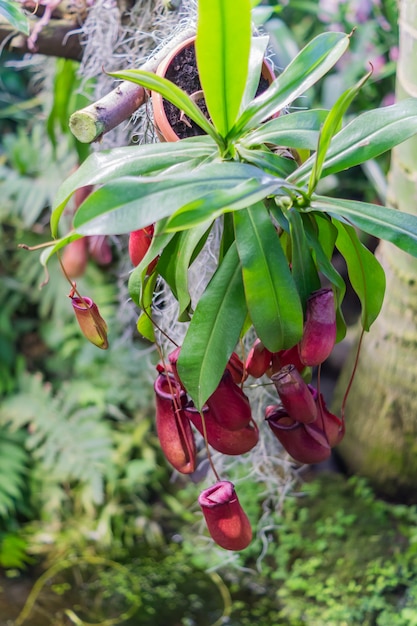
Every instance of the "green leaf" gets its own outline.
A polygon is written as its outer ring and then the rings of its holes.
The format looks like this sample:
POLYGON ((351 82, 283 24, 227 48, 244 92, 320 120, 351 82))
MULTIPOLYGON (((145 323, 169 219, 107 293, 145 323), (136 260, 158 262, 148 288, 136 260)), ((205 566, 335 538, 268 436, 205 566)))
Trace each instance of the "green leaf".
POLYGON ((276 145, 299 149, 300 148, 311 150, 316 150, 319 138, 319 132, 329 112, 324 109, 314 109, 306 111, 299 111, 282 115, 266 122, 254 131, 249 133, 242 138, 241 143, 248 147, 271 143, 276 145))
POLYGON ((97 234, 120 234, 141 228, 171 215, 187 204, 202 199, 205 195, 212 194, 213 189, 232 190, 246 180, 252 178, 258 179, 263 185, 272 182, 278 187, 277 179, 266 175, 259 169, 246 164, 234 162, 219 162, 204 164, 192 171, 187 171, 159 177, 146 177, 140 178, 126 177, 105 185, 88 196, 74 215, 74 226, 78 232, 86 235, 97 234))
POLYGON ((238 147, 238 152, 243 161, 256 166, 268 173, 281 178, 285 178, 291 174, 296 168, 296 162, 291 158, 282 156, 273 152, 267 148, 250 149, 244 148, 241 144, 238 147))
POLYGON ((140 334, 151 342, 155 342, 154 326, 152 322, 152 307, 153 297, 158 273, 154 272, 145 278, 142 294, 141 304, 142 312, 138 320, 137 329, 140 334))
POLYGON ((72 230, 69 234, 55 241, 52 245, 47 247, 42 250, 40 257, 40 263, 45 267, 52 256, 71 242, 81 238, 83 236, 73 231, 72 230))
POLYGON ((343 33, 331 32, 321 34, 307 44, 276 80, 271 84, 267 90, 250 103, 238 119, 230 134, 230 137, 240 137, 243 133, 256 127, 262 122, 280 111, 313 85, 330 70, 343 54, 349 45, 349 37, 343 33))
MULTIPOLYGON (((417 99, 411 98, 400 102, 391 106, 373 110, 361 114, 343 128, 333 139, 325 160, 321 176, 324 177, 352 167, 374 158, 392 148, 417 133, 417 99)), ((289 178, 292 182, 296 181, 301 183, 307 181, 314 163, 314 157, 311 157, 293 174, 289 178)))
POLYGON ((0 0, 0 14, 4 16, 10 23, 11 25, 26 36, 30 35, 30 29, 28 17, 24 13, 21 6, 11 0, 0 0))
POLYGON ((320 288, 320 281, 312 256, 308 240, 306 236, 302 216, 295 209, 291 209, 288 213, 288 218, 290 226, 292 276, 297 288, 304 310, 307 299, 312 292, 320 288))
POLYGON ((230 246, 234 243, 235 239, 233 216, 230 212, 223 215, 223 226, 221 239, 219 253, 219 261, 221 262, 230 246))
POLYGON ((331 261, 333 257, 336 240, 339 233, 328 217, 317 214, 311 214, 312 224, 308 221, 305 222, 305 230, 308 243, 312 250, 316 260, 316 264, 319 270, 332 284, 335 288, 338 295, 338 303, 342 301, 346 290, 346 286, 342 277, 332 264, 331 261))
POLYGON ((257 36, 251 38, 251 44, 249 61, 248 76, 240 107, 240 112, 255 98, 259 85, 262 74, 262 69, 265 55, 269 40, 269 36, 257 36))
POLYGON ((385 289, 385 274, 383 269, 375 257, 360 241, 353 227, 337 220, 333 219, 333 223, 338 231, 338 236, 336 241, 336 245, 346 262, 350 281, 360 300, 362 309, 361 314, 361 323, 364 330, 369 331, 370 327, 377 317, 381 309, 384 297, 385 289))
POLYGON ((274 13, 278 13, 282 10, 282 6, 256 6, 261 3, 256 1, 251 3, 253 7, 254 3, 256 7, 252 11, 252 15, 253 21, 256 26, 263 26, 271 17, 274 13))
POLYGON ((51 219, 51 229, 53 237, 57 237, 59 220, 69 198, 76 189, 88 185, 102 184, 126 176, 135 175, 142 176, 157 173, 177 164, 212 155, 215 150, 215 145, 210 137, 199 137, 187 139, 177 143, 161 143, 139 146, 131 146, 115 148, 110 151, 96 152, 90 155, 76 171, 62 183, 57 194, 51 219))
POLYGON ((248 66, 251 42, 251 27, 250 4, 249 0, 199 0, 198 7, 198 17, 196 43, 196 56, 201 85, 204 92, 207 107, 214 125, 221 136, 225 138, 232 127, 237 117, 245 88, 248 72, 248 66))
POLYGON ((196 254, 200 249, 205 240, 212 223, 211 219, 188 231, 178 233, 174 236, 169 245, 165 248, 160 260, 158 267, 159 272, 169 285, 179 304, 179 321, 186 321, 187 315, 184 315, 191 303, 191 299, 188 287, 188 273, 189 267, 196 254))
POLYGON ((417 257, 417 217, 391 208, 358 201, 337 199, 318 196, 312 196, 311 209, 324 212, 339 219, 346 219, 360 229, 378 238, 387 240, 406 252, 417 257))
POLYGON ((168 233, 164 232, 164 227, 167 220, 160 220, 155 224, 153 237, 149 248, 141 262, 131 273, 129 277, 128 287, 130 296, 137 306, 141 307, 143 285, 146 279, 146 272, 150 262, 167 246, 174 235, 174 233, 168 233))
MULTIPOLYGON (((161 276, 168 284, 175 298, 177 299, 177 292, 175 284, 175 268, 180 248, 180 243, 181 233, 175 232, 170 232, 172 236, 170 240, 165 246, 158 263, 158 272, 161 276)), ((165 223, 168 220, 164 220, 165 223)))
POLYGON ((188 310, 192 304, 189 291, 188 282, 189 273, 188 269, 192 264, 206 241, 211 229, 211 222, 209 222, 182 234, 184 239, 182 254, 182 263, 176 264, 176 283, 178 291, 179 321, 186 321, 189 319, 188 310), (188 268, 187 265, 187 258, 188 260, 188 268))
POLYGON ((53 146, 56 147, 58 143, 58 138, 56 132, 56 125, 60 129, 61 133, 69 133, 68 126, 68 119, 70 115, 69 106, 71 97, 77 84, 77 71, 80 63, 67 59, 57 59, 53 87, 53 96, 52 107, 47 122, 48 135, 53 146))
POLYGON ((232 244, 200 299, 195 310, 182 346, 177 366, 179 375, 187 391, 193 400, 197 408, 201 409, 206 401, 216 388, 223 374, 228 361, 238 341, 247 312, 240 263, 235 244, 232 244))
POLYGON ((335 290, 337 305, 336 321, 337 325, 337 342, 341 341, 346 335, 346 325, 341 307, 346 291, 346 286, 342 277, 332 264, 331 261, 333 257, 335 245, 338 233, 328 217, 320 214, 310 214, 311 221, 304 221, 306 236, 309 244, 312 250, 318 270, 328 279, 333 286, 335 290))
POLYGON ((242 209, 261 200, 270 195, 278 195, 283 193, 282 186, 286 184, 283 179, 279 179, 274 176, 269 176, 264 175, 262 179, 258 178, 250 178, 242 182, 232 189, 223 189, 219 188, 212 192, 185 205, 179 210, 168 220, 167 230, 174 230, 187 229, 206 221, 208 219, 214 220, 224 213, 242 209))
POLYGON ((332 108, 329 112, 321 130, 318 148, 314 158, 314 165, 310 177, 308 185, 308 195, 312 194, 320 180, 326 155, 332 140, 334 136, 340 129, 343 117, 351 103, 364 84, 373 72, 369 72, 359 81, 352 87, 341 94, 332 108))
POLYGON ((170 81, 153 73, 142 70, 131 69, 108 74, 114 78, 129 81, 161 94, 161 96, 173 104, 182 111, 199 126, 204 132, 212 137, 218 145, 223 145, 222 141, 214 127, 207 119, 199 108, 186 92, 170 81))
POLYGON ((303 314, 299 296, 290 271, 276 230, 264 205, 259 203, 252 207, 234 214, 236 241, 242 269, 246 301, 249 313, 258 336, 270 351, 274 352, 294 346, 302 335, 303 314))

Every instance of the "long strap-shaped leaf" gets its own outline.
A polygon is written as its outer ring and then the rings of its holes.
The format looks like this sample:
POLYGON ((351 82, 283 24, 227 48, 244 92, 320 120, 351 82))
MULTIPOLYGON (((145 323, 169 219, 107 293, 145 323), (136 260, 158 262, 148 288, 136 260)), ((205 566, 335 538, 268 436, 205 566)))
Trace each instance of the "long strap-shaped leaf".
POLYGON ((186 92, 170 81, 153 73, 142 70, 131 69, 108 74, 115 78, 129 81, 142 86, 150 90, 156 91, 182 111, 199 126, 202 130, 213 138, 219 145, 224 145, 220 137, 213 126, 204 115, 199 108, 186 92))
POLYGON ((198 303, 182 346, 177 366, 180 378, 199 410, 216 388, 224 371, 229 358, 238 341, 247 312, 240 263, 235 244, 232 244, 198 303))
POLYGON ((268 173, 270 173, 277 177, 284 178, 288 177, 296 168, 296 161, 290 158, 281 156, 270 150, 265 146, 263 148, 249 149, 239 145, 238 150, 239 154, 245 162, 256 166, 268 173))
POLYGON ((298 291, 303 307, 305 309, 307 299, 311 292, 320 288, 320 282, 316 267, 313 260, 308 240, 307 239, 302 217, 298 211, 291 209, 288 213, 288 218, 290 226, 292 276, 297 287, 298 291))
POLYGON ((312 109, 314 110, 299 111, 287 114, 266 122, 254 131, 244 136, 240 142, 247 147, 256 146, 266 143, 270 143, 291 148, 300 148, 314 150, 317 148, 320 129, 328 114, 328 111, 324 109, 312 109))
POLYGON ((383 269, 375 257, 360 241, 353 227, 352 227, 333 218, 333 223, 338 231, 338 236, 336 242, 336 246, 344 257, 346 262, 350 281, 361 302, 361 321, 363 329, 368 331, 371 325, 377 317, 380 311, 383 301, 385 289, 385 274, 383 269))
POLYGON ((352 87, 342 93, 330 111, 324 123, 320 133, 320 138, 314 161, 314 165, 310 177, 308 188, 308 194, 311 195, 315 189, 321 177, 324 162, 332 140, 334 136, 341 128, 343 117, 351 103, 371 74, 371 71, 352 87))
POLYGON ((303 315, 299 296, 277 233, 266 208, 261 202, 253 206, 234 214, 236 239, 239 255, 241 261, 246 300, 250 316, 258 336, 269 350, 273 352, 294 346, 300 338, 302 331, 303 315))
POLYGON ((191 298, 188 287, 189 271, 189 267, 193 259, 200 250, 207 238, 211 224, 210 220, 190 230, 176 233, 169 245, 165 247, 158 265, 158 270, 161 275, 169 285, 179 304, 179 313, 178 317, 179 321, 185 321, 189 318, 186 311, 191 303, 191 298))
POLYGON ((8 0, 0 0, 0 14, 4 16, 11 24, 13 27, 23 33, 24 35, 29 36, 30 30, 29 21, 28 16, 25 15, 22 7, 16 3, 13 3, 8 0))
POLYGON ((330 32, 321 34, 315 38, 303 49, 264 93, 259 96, 249 105, 238 119, 230 134, 230 138, 240 137, 243 133, 254 128, 289 104, 308 89, 330 70, 346 50, 349 44, 349 36, 342 33, 330 32))
POLYGON ((85 235, 94 234, 121 234, 144 227, 162 218, 169 216, 186 204, 199 199, 212 192, 213 188, 226 189, 234 189, 249 178, 262 181, 277 180, 273 176, 269 177, 257 168, 246 164, 234 162, 219 162, 202 165, 193 171, 174 172, 163 177, 125 177, 105 185, 90 195, 77 211, 74 217, 74 226, 78 232, 85 235))
POLYGON ((193 227, 209 219, 213 220, 226 212, 239 210, 262 200, 270 195, 282 195, 287 193, 284 180, 266 174, 261 178, 251 178, 244 181, 232 188, 228 189, 219 188, 203 197, 185 205, 177 212, 172 217, 169 221, 167 227, 168 230, 180 230, 193 227))
POLYGON ((215 127, 219 134, 225 138, 236 120, 247 80, 251 35, 250 0, 198 0, 198 18, 196 44, 196 50, 198 69, 201 83, 209 113, 215 127))
MULTIPOLYGON (((417 133, 417 99, 411 98, 387 107, 366 112, 360 115, 348 124, 333 138, 325 159, 321 176, 323 177, 352 167, 374 158, 392 148, 417 133)), ((315 157, 311 157, 288 178, 292 181, 302 183, 307 181, 313 166, 315 157)))
POLYGON ((152 321, 152 305, 157 277, 156 272, 150 276, 145 277, 142 292, 141 304, 142 312, 137 323, 137 328, 140 335, 152 342, 155 342, 154 327, 152 321))
POLYGON ((173 165, 191 160, 199 157, 203 158, 211 155, 216 151, 216 147, 211 138, 207 137, 185 139, 180 143, 160 143, 141 146, 128 146, 91 154, 73 174, 64 181, 58 190, 51 218, 51 229, 53 237, 57 236, 59 220, 72 193, 78 188, 88 185, 101 184, 124 176, 141 175, 148 175, 156 173, 173 165))
POLYGON ((339 219, 345 218, 360 229, 378 238, 387 240, 411 255, 417 256, 417 217, 400 211, 373 204, 350 200, 336 199, 318 196, 312 196, 311 209, 324 212, 339 219))
POLYGON ((164 249, 169 245, 170 240, 174 237, 174 233, 168 233, 164 231, 166 220, 162 219, 155 223, 154 232, 150 246, 139 265, 132 271, 129 277, 128 285, 129 293, 133 301, 138 307, 142 308, 143 304, 143 297, 142 297, 144 285, 146 281, 147 271, 149 265, 154 258, 164 249))

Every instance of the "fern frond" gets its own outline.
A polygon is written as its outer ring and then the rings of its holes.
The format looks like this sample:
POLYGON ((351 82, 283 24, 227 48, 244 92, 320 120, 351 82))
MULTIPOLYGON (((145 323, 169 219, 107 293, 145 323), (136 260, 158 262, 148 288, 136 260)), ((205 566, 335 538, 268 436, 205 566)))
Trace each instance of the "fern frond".
POLYGON ((33 558, 27 554, 28 542, 16 533, 7 533, 0 536, 0 567, 7 569, 13 568, 14 569, 23 569, 28 564, 33 563, 33 558))
POLYGON ((27 428, 26 448, 32 455, 33 459, 40 464, 45 472, 53 476, 56 481, 70 484, 77 481, 94 487, 95 500, 100 503, 102 496, 102 486, 111 457, 113 448, 109 423, 104 420, 105 403, 80 406, 79 397, 74 393, 70 383, 63 385, 59 394, 54 394, 49 384, 43 382, 41 375, 33 375, 25 373, 20 382, 20 393, 6 399, 0 409, 0 425, 8 425, 12 432, 22 428, 27 428), (99 493, 98 485, 101 485, 101 493, 99 493))
POLYGON ((17 134, 8 134, 2 139, 6 162, 0 169, 0 194, 2 198, 1 211, 2 219, 11 218, 25 228, 31 228, 39 218, 44 210, 51 206, 59 185, 59 181, 70 172, 76 161, 76 156, 74 151, 69 150, 67 142, 61 141, 55 153, 47 138, 44 123, 39 121, 28 134, 26 129, 19 128, 17 134))
POLYGON ((4 428, 0 428, 0 518, 6 518, 17 511, 21 509, 20 505, 25 497, 25 486, 27 475, 28 455, 22 444, 22 438, 15 434, 11 434, 4 428))

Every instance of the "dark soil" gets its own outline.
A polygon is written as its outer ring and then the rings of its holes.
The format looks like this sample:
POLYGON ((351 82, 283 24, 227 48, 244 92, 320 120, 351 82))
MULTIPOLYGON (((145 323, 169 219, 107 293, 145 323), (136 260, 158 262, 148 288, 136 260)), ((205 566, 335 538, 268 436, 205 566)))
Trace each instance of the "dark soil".
MULTIPOLYGON (((175 56, 165 75, 166 78, 178 86, 190 95, 195 93, 201 91, 201 85, 197 69, 194 44, 191 44, 175 56)), ((164 108, 166 116, 174 131, 180 139, 205 134, 203 130, 193 121, 186 116, 176 107, 168 101, 164 100, 164 108)), ((265 78, 261 77, 256 95, 258 95, 267 89, 269 83, 265 78)), ((210 119, 204 97, 196 102, 199 107, 207 118, 210 119)))

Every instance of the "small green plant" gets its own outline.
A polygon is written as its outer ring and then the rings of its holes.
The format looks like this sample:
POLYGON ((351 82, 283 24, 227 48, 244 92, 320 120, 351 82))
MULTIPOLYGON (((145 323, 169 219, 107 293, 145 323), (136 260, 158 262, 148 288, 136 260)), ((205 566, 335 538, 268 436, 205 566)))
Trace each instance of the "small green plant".
POLYGON ((388 504, 377 499, 363 480, 354 477, 347 482, 342 477, 326 475, 306 486, 300 499, 287 499, 281 520, 277 520, 277 550, 272 547, 277 568, 269 574, 277 583, 277 595, 283 606, 281 614, 293 626, 305 622, 310 626, 363 624, 367 626, 389 624, 407 626, 412 615, 417 616, 412 599, 417 585, 415 540, 416 508, 388 504))
MULTIPOLYGON (((356 477, 348 479, 340 475, 326 473, 315 478, 287 497, 280 512, 273 512, 266 535, 269 541, 261 546, 260 536, 248 550, 237 555, 233 565, 221 565, 220 557, 216 565, 212 554, 202 549, 197 557, 201 562, 206 559, 206 567, 216 567, 227 582, 233 601, 230 622, 234 626, 259 623, 263 626, 273 623, 282 626, 356 626, 360 624, 366 626, 407 626, 416 620, 415 597, 417 584, 416 571, 416 507, 392 504, 379 500, 364 480, 356 477)), ((249 501, 259 501, 259 485, 248 486, 244 497, 249 501)), ((187 537, 185 547, 191 558, 195 548, 187 537)))
MULTIPOLYGON (((311 41, 261 95, 255 97, 267 42, 265 37, 251 38, 250 1, 223 4, 200 0, 195 46, 198 70, 209 116, 205 116, 197 104, 202 94, 187 94, 170 81, 139 69, 119 72, 113 77, 129 80, 161 94, 197 125, 203 135, 174 143, 122 148, 90 156, 59 189, 51 219, 52 236, 58 239, 41 254, 43 264, 68 244, 89 235, 114 235, 146 229, 147 246, 129 280, 130 296, 142 311, 138 324, 139 333, 155 342, 154 304, 162 276, 178 304, 178 320, 188 325, 179 353, 162 355, 156 387, 161 444, 171 463, 180 471, 191 472, 196 460, 190 420, 208 442, 229 454, 238 454, 256 445, 258 429, 246 407, 249 403, 240 388, 254 359, 263 358, 261 373, 270 372, 285 410, 277 404, 267 410, 268 422, 291 455, 303 463, 326 459, 343 435, 344 419, 329 414, 320 393, 308 387, 296 370, 307 376, 312 367, 320 364, 346 332, 341 308, 346 284, 331 261, 336 249, 346 260, 350 281, 362 305, 362 329, 367 332, 381 309, 385 286, 385 273, 377 260, 361 242, 356 229, 391 242, 417 257, 417 220, 411 215, 368 203, 321 195, 320 180, 380 155, 417 132, 417 105, 414 99, 359 115, 343 128, 343 119, 352 101, 369 78, 370 73, 342 93, 330 110, 318 109, 289 112, 285 108, 317 82, 341 59, 353 35, 336 32, 323 33, 311 41), (189 268, 196 263, 207 239, 221 230, 215 256, 216 266, 201 292, 195 294, 189 281, 189 268), (77 189, 89 185, 98 186, 76 210, 70 232, 58 238, 66 202, 77 189), (258 338, 251 359, 244 364, 233 352, 249 330, 258 338), (227 426, 224 421, 224 407, 233 396, 236 409, 227 426), (331 296, 330 308, 321 304, 313 313, 312 298, 331 296), (303 346, 310 328, 308 355, 316 351, 319 358, 305 358, 303 346), (283 378, 293 400, 284 403, 283 378), (230 450, 238 435, 244 442, 243 448, 230 450), (330 328, 333 341, 323 350, 330 328)), ((91 318, 90 332, 98 324, 91 299, 82 297, 72 284, 71 294, 91 318)), ((220 531, 238 534, 238 527, 220 531)))

